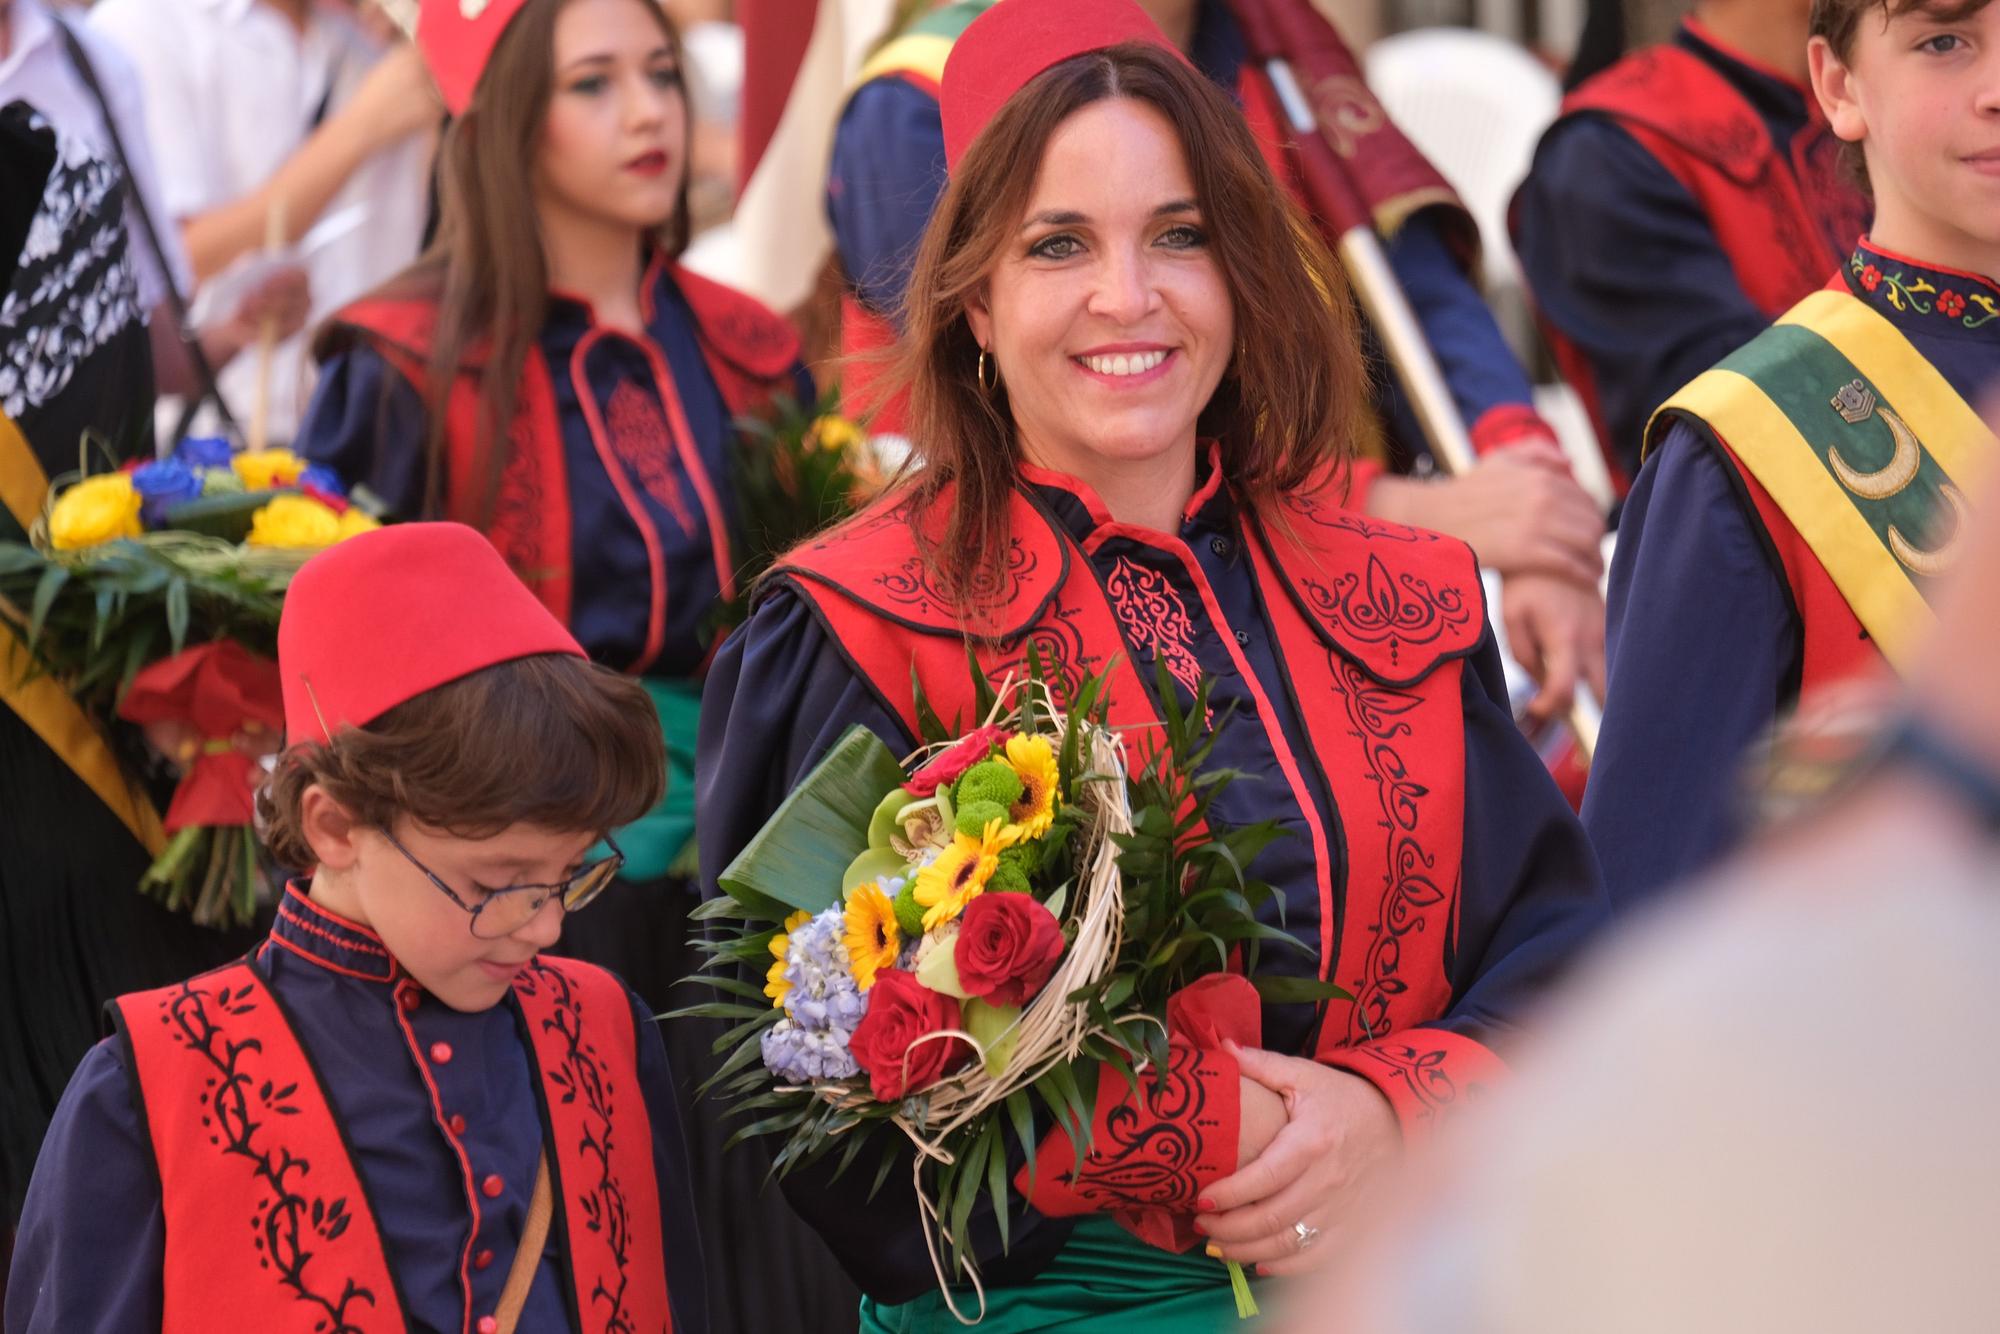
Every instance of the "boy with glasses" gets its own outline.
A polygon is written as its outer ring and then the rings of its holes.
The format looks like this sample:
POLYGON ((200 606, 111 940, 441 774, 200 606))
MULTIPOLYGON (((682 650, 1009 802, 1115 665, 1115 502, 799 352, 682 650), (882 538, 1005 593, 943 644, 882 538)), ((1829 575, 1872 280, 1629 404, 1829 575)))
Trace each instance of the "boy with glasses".
POLYGON ((701 1268, 672 1078, 657 1028, 623 983, 595 966, 546 956, 564 921, 614 878, 622 858, 600 838, 653 806, 664 782, 664 756, 650 701, 637 683, 595 665, 474 530, 454 524, 410 524, 353 538, 306 563, 288 594, 278 643, 289 742, 258 805, 268 844, 280 862, 314 868, 283 895, 269 939, 242 962, 110 1006, 117 1034, 92 1051, 68 1089, 36 1168, 9 1284, 7 1330, 300 1331, 403 1327, 478 1331, 706 1327, 701 1268))

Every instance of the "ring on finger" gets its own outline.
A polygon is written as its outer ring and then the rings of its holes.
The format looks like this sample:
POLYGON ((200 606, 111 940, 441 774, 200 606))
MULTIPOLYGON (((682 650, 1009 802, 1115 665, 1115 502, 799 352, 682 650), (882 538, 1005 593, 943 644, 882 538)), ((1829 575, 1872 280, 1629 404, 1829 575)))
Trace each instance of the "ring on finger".
POLYGON ((1297 1241, 1297 1249, 1302 1252, 1310 1248, 1320 1235, 1320 1229, 1309 1225, 1302 1220, 1294 1223, 1292 1229, 1297 1241))

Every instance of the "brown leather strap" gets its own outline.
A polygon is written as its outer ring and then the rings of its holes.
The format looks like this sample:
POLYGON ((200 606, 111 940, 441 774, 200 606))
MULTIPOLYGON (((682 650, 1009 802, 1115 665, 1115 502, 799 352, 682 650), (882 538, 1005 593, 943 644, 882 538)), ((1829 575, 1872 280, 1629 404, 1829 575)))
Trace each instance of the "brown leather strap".
POLYGON ((500 1334, 514 1333, 540 1264, 553 1212, 551 1180, 547 1156, 545 1151, 541 1156, 521 1240, 495 1313, 500 1334))

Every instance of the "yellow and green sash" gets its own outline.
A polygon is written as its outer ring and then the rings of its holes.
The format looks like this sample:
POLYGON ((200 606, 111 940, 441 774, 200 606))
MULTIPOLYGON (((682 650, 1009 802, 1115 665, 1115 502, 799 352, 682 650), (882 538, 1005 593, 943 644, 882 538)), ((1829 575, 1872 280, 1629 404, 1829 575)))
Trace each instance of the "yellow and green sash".
POLYGON ((991 5, 991 0, 961 0, 923 14, 882 45, 863 65, 850 86, 850 91, 884 75, 914 74, 935 88, 941 81, 944 67, 956 40, 971 23, 991 5))
POLYGON ((1893 668, 1906 672, 1919 637, 1934 619, 1928 602, 1956 555, 1969 514, 1966 498, 1981 482, 1997 446, 1993 433, 1941 375, 1887 319, 1845 291, 1824 290, 1807 297, 1761 335, 1682 389, 1657 411, 1648 429, 1649 449, 1671 419, 1683 419, 1720 440, 1790 520, 1893 668))
MULTIPOLYGON (((159 814, 151 801, 129 783, 116 758, 96 726, 59 682, 45 675, 27 679, 31 674, 25 649, 12 633, 0 631, 0 705, 14 712, 119 817, 150 855, 158 856, 167 840, 159 814)), ((0 540, 24 540, 45 501, 49 482, 36 456, 14 421, 0 413, 0 540)))

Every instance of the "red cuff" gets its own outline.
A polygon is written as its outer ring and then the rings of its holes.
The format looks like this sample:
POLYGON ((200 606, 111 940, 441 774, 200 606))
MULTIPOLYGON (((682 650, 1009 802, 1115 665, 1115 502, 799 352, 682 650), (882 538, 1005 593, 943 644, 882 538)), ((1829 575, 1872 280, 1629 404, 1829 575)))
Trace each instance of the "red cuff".
POLYGON ((1560 444, 1553 429, 1530 405, 1519 403, 1503 403, 1487 410, 1468 429, 1476 453, 1484 456, 1496 450, 1519 444, 1545 442, 1552 445, 1560 444))
POLYGON ((1449 1117, 1479 1099, 1488 1086, 1506 1077, 1506 1065, 1491 1050, 1474 1039, 1442 1029, 1417 1026, 1358 1045, 1321 1054, 1320 1062, 1365 1078, 1387 1097, 1400 1122, 1406 1143, 1418 1143, 1436 1132, 1449 1117))
POLYGON ((1148 1244, 1179 1252, 1200 1240, 1191 1225, 1200 1195, 1209 1184, 1233 1173, 1237 1166, 1240 1114, 1240 1077, 1237 1059, 1223 1050, 1202 1051, 1178 1039, 1172 1044, 1164 1083, 1152 1069, 1141 1073, 1137 1094, 1115 1071, 1101 1071, 1090 1149, 1074 1179, 1075 1153, 1069 1135, 1059 1127, 1043 1138, 1034 1166, 1031 1193, 1028 1167, 1016 1174, 1015 1185, 1038 1211, 1055 1217, 1105 1211, 1148 1244))

